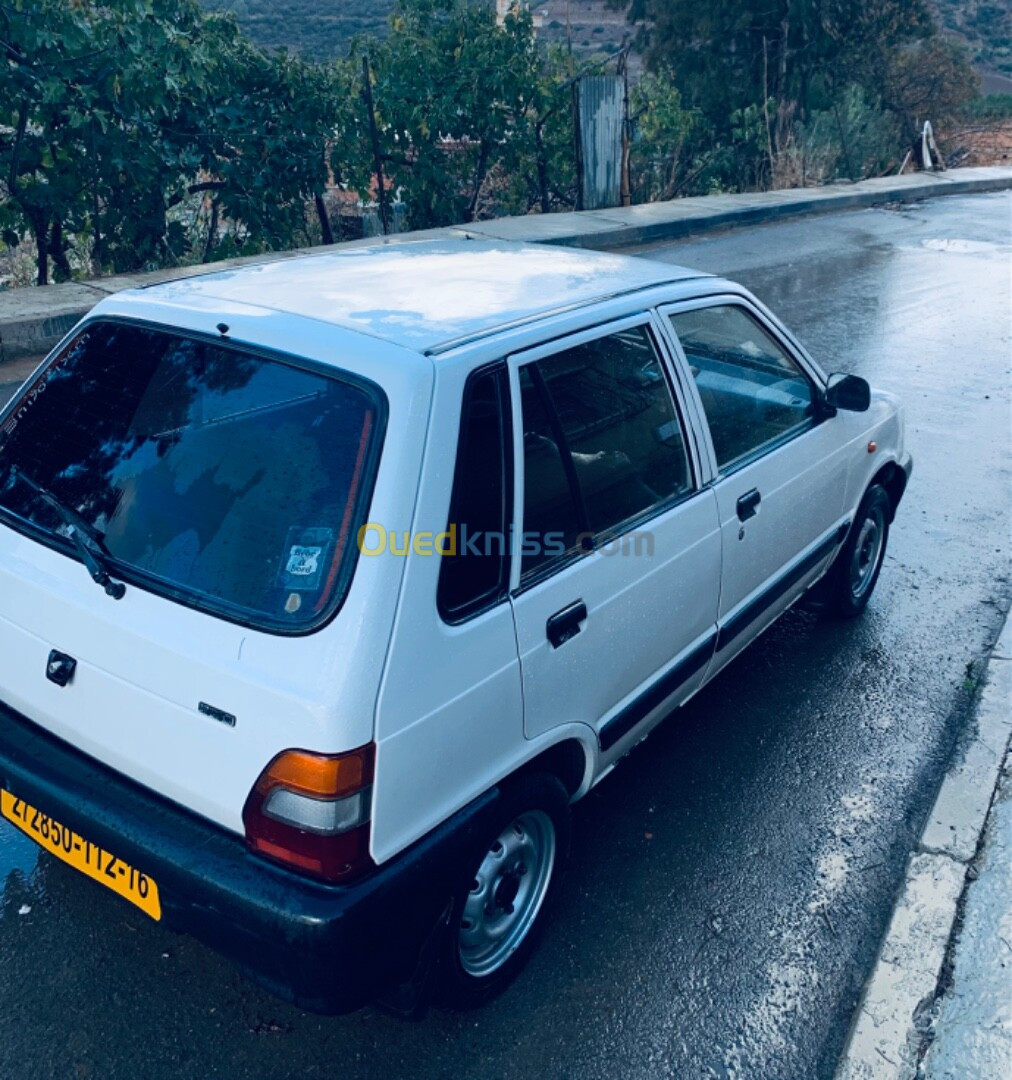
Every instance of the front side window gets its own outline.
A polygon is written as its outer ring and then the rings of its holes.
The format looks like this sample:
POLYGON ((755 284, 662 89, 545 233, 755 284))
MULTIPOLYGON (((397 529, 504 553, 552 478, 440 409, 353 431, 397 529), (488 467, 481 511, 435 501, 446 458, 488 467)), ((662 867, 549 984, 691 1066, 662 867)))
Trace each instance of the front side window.
POLYGON ((553 558, 591 547, 599 538, 622 529, 631 521, 650 515, 690 491, 692 484, 683 430, 650 333, 641 325, 568 349, 522 368, 520 378, 524 439, 524 542, 522 572, 536 570, 553 558))
POLYGON ((40 486, 89 525, 116 574, 189 604, 264 629, 297 632, 311 628, 333 613, 346 590, 356 555, 354 537, 368 500, 381 431, 382 402, 377 390, 348 376, 332 377, 226 345, 126 323, 98 321, 86 327, 21 399, 0 430, 0 520, 71 552, 67 522, 37 490, 40 486))
POLYGON ((684 351, 700 395, 714 445, 719 470, 731 469, 756 453, 809 426, 815 415, 815 394, 811 383, 796 363, 751 316, 736 305, 720 305, 673 314, 670 319, 684 351))

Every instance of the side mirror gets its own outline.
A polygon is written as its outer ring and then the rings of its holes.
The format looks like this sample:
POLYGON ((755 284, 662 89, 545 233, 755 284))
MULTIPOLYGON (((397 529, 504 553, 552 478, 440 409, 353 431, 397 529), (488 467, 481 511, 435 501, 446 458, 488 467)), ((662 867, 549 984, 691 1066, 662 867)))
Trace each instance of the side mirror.
POLYGON ((857 412, 867 411, 870 405, 870 387, 867 381, 858 376, 844 373, 835 373, 829 376, 824 397, 825 404, 831 408, 857 412))

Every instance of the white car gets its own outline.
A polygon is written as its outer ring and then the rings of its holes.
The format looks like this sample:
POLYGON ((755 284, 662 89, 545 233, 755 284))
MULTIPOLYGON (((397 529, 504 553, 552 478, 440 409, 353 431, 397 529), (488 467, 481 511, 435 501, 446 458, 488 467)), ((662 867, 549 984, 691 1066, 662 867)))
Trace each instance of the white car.
POLYGON ((823 606, 854 616, 868 603, 910 469, 897 402, 854 376, 827 376, 757 299, 731 281, 645 260, 544 247, 458 240, 370 246, 188 277, 104 299, 53 353, 0 416, 0 812, 45 848, 147 913, 225 953, 263 985, 308 1010, 343 1013, 378 998, 405 1014, 420 1011, 434 989, 447 1003, 474 1004, 499 991, 527 957, 566 859, 570 808, 662 719, 694 694, 779 615, 818 583, 823 606))

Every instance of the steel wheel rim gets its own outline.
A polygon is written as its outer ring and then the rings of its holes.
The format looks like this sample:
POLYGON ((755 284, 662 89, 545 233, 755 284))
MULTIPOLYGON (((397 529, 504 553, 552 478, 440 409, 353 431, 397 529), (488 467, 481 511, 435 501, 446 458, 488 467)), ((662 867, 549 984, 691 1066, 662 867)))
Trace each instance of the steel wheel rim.
POLYGON ((520 815, 503 830, 489 849, 477 871, 463 908, 458 935, 458 948, 461 965, 466 973, 475 977, 485 977, 499 969, 519 947, 527 936, 544 902, 554 867, 556 852, 556 837, 554 824, 548 814, 536 809, 520 815))
POLYGON ((861 599, 868 590, 873 580, 880 561, 883 549, 885 529, 884 516, 879 508, 870 511, 861 524, 851 559, 850 576, 851 592, 854 599, 861 599))

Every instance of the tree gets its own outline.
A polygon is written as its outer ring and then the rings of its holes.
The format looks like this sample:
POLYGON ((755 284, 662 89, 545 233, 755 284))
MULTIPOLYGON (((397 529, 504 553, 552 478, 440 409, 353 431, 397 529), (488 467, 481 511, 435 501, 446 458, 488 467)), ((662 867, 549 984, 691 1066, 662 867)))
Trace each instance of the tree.
MULTIPOLYGON (((529 140, 542 141, 533 158, 540 162, 548 152, 545 139, 551 91, 544 81, 529 14, 518 9, 498 26, 492 6, 457 0, 401 0, 391 17, 389 34, 384 42, 358 42, 354 55, 368 54, 387 174, 396 188, 403 189, 413 227, 424 228, 476 219, 490 175, 503 163, 529 157, 529 140)), ((503 187, 500 169, 498 188, 503 187)))
POLYGON ((740 182, 749 183, 757 177, 754 149, 755 120, 759 109, 766 152, 765 182, 774 181, 778 158, 792 146, 795 122, 807 120, 814 111, 830 107, 852 83, 876 92, 887 63, 905 44, 931 36, 932 22, 925 0, 768 0, 760 5, 751 0, 614 0, 616 6, 628 8, 630 19, 638 25, 653 70, 670 69, 688 107, 698 108, 718 143, 733 141, 736 133, 747 132, 741 156, 740 182))
POLYGON ((141 264, 164 243, 167 231, 162 204, 166 191, 181 184, 182 147, 196 123, 192 102, 211 39, 200 31, 204 20, 195 5, 154 0, 110 0, 102 5, 84 5, 62 0, 12 0, 0 4, 0 40, 8 62, 0 72, 0 126, 13 134, 0 137, 0 172, 5 180, 0 212, 9 241, 27 227, 37 242, 39 284, 47 282, 50 258, 60 279, 69 276, 67 234, 91 234, 95 263, 118 262, 117 251, 130 251, 141 264))
POLYGON ((635 133, 631 157, 632 185, 638 201, 668 200, 677 195, 680 185, 691 173, 691 167, 687 170, 683 155, 687 140, 697 121, 697 114, 682 107, 681 95, 670 72, 647 73, 631 91, 631 120, 635 133))
POLYGON ((305 210, 308 201, 320 206, 330 167, 352 169, 341 159, 353 107, 347 69, 337 65, 314 65, 284 53, 269 54, 249 44, 231 17, 205 14, 192 0, 107 0, 101 5, 65 0, 0 0, 0 183, 0 224, 6 244, 15 244, 26 231, 36 240, 39 285, 48 282, 50 262, 59 280, 70 276, 69 237, 74 236, 94 269, 133 270, 234 251, 289 246, 297 236, 307 237, 305 210), (208 219, 202 235, 195 234, 179 211, 194 199, 207 199, 208 219), (218 248, 219 221, 228 219, 230 242, 218 248))
POLYGON ((205 115, 193 143, 198 152, 197 167, 211 191, 212 208, 205 241, 204 259, 209 258, 217 241, 214 227, 221 216, 236 225, 223 254, 290 247, 297 237, 308 243, 306 206, 314 204, 325 242, 332 239, 322 197, 331 174, 340 179, 361 176, 358 141, 348 137, 356 122, 352 71, 347 63, 314 64, 283 51, 268 55, 236 32, 213 59, 212 80, 218 88, 206 101, 205 115))
POLYGON ((965 50, 955 43, 942 37, 935 37, 897 50, 885 66, 881 85, 883 102, 901 121, 905 138, 911 143, 919 138, 924 121, 929 119, 936 127, 957 116, 969 101, 979 94, 979 78, 970 65, 965 50))

